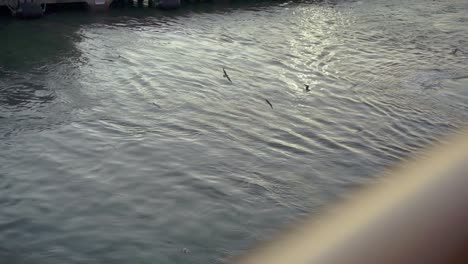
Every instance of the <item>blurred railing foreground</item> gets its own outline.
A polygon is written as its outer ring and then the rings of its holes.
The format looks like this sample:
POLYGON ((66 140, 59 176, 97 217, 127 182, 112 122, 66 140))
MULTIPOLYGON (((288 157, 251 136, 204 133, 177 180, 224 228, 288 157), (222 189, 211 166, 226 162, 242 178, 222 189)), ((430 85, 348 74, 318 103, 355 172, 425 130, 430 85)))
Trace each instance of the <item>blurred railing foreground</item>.
POLYGON ((303 222, 279 235, 277 239, 260 246, 235 262, 241 264, 280 264, 318 263, 322 264, 405 263, 422 263, 426 264, 445 263, 468 263, 468 131, 465 130, 424 154, 422 158, 412 160, 398 166, 391 171, 391 176, 385 178, 379 183, 357 193, 352 199, 337 207, 331 208, 318 219, 310 219, 303 222))

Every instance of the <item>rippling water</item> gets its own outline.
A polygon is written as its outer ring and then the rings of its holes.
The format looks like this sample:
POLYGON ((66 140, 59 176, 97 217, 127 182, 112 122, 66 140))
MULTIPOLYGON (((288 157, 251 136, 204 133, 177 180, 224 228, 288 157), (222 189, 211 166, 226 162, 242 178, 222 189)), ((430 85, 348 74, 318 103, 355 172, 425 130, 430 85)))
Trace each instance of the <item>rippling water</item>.
POLYGON ((317 212, 320 207, 346 194, 346 190, 370 181, 376 173, 465 124, 468 119, 468 35, 467 2, 463 0, 413 1, 364 0, 323 3, 266 2, 231 6, 199 5, 169 13, 146 9, 124 9, 101 14, 67 12, 52 14, 40 20, 25 21, 2 18, 0 49, 0 258, 6 263, 217 263, 241 252, 259 240, 265 239, 280 226, 304 214, 317 212), (223 78, 222 67, 226 68, 232 83, 223 78), (303 84, 309 84, 312 91, 305 93, 303 84), (272 102, 272 110, 264 100, 272 102))

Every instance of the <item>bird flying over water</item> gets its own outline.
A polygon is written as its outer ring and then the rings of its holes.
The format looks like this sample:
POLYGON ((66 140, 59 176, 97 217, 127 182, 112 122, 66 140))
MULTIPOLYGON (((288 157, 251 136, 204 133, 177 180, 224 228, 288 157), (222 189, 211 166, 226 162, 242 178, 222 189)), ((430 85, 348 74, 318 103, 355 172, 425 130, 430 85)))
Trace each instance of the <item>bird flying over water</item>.
POLYGON ((310 91, 309 85, 305 84, 305 91, 308 92, 310 91))
POLYGON ((224 72, 223 77, 227 78, 232 84, 232 81, 225 70, 224 66, 223 68, 223 74, 224 72))
POLYGON ((271 103, 268 99, 265 99, 266 103, 268 103, 271 108, 273 109, 273 105, 271 103))

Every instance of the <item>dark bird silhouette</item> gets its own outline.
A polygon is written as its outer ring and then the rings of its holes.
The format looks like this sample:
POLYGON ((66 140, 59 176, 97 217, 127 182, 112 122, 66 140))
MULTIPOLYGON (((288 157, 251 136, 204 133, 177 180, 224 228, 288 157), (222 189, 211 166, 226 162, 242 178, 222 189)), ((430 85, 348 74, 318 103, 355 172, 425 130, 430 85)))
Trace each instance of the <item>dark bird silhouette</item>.
POLYGON ((265 99, 266 103, 268 103, 271 108, 273 109, 273 105, 271 103, 268 99, 265 99))
POLYGON ((309 85, 305 84, 305 91, 308 92, 310 91, 309 85))
POLYGON ((224 72, 223 77, 227 78, 232 84, 232 81, 225 70, 223 66, 223 74, 224 72))
POLYGON ((452 55, 456 55, 459 50, 457 49, 459 48, 455 48, 451 53, 452 55))

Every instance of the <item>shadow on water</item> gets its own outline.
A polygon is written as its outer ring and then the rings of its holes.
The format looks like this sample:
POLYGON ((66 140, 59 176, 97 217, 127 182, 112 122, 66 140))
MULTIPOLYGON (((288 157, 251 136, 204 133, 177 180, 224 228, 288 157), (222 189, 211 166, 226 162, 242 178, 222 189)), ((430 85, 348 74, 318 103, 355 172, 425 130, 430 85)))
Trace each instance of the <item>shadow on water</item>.
POLYGON ((53 65, 65 65, 75 60, 79 60, 80 53, 75 46, 75 42, 79 40, 78 30, 80 26, 67 23, 55 23, 54 19, 47 19, 43 20, 5 20, 4 25, 0 27, 0 35, 7 37, 0 44, 1 53, 0 60, 0 107, 4 107, 11 110, 13 106, 19 107, 28 106, 50 102, 55 98, 54 93, 47 87, 46 80, 51 71, 57 68, 53 65))
POLYGON ((79 80, 75 79, 81 60, 81 52, 75 45, 81 41, 80 30, 81 19, 74 19, 67 21, 52 15, 39 20, 24 20, 8 18, 1 18, 3 23, 0 27, 0 35, 4 37, 0 43, 0 120, 0 137, 15 134, 19 131, 45 129, 58 122, 62 122, 71 108, 69 94, 63 91, 74 89, 73 93, 79 93, 79 80))
POLYGON ((21 71, 28 70, 43 65, 48 65, 78 57, 80 54, 73 44, 80 39, 77 33, 79 29, 79 24, 61 23, 57 23, 53 17, 48 17, 40 20, 22 20, 14 19, 6 20, 4 25, 0 29, 0 35, 5 36, 4 41, 0 42, 0 49, 2 53, 0 57, 0 70, 15 71, 21 71))

